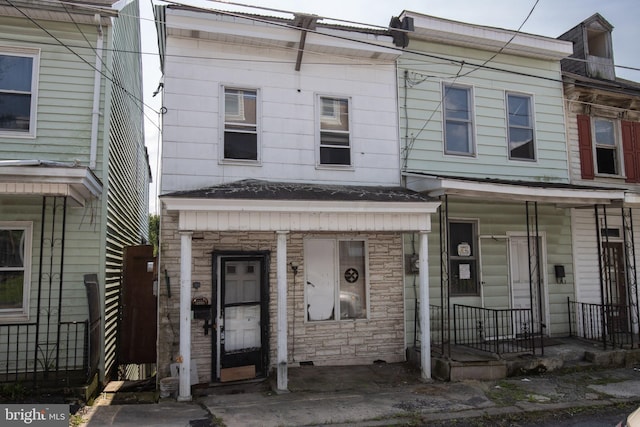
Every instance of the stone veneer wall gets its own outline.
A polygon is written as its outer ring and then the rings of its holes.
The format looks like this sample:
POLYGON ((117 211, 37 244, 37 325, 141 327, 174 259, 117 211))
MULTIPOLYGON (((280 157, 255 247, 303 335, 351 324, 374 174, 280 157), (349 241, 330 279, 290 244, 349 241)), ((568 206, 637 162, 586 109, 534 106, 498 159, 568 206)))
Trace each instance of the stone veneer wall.
MULTIPOLYGON (((311 361, 317 365, 369 364, 378 359, 391 363, 405 360, 403 301, 403 261, 401 235, 386 233, 316 233, 312 234, 290 233, 287 242, 288 262, 297 262, 300 266, 295 282, 292 272, 288 267, 288 360, 293 367, 301 362, 311 361), (304 321, 304 282, 303 241, 304 237, 343 238, 363 238, 368 240, 368 254, 369 318, 360 320, 312 322, 304 321)), ((212 290, 212 251, 270 251, 269 280, 269 356, 270 368, 275 367, 277 342, 277 317, 276 234, 271 232, 194 232, 192 244, 192 282, 200 282, 200 289, 192 289, 192 296, 204 296, 211 300, 212 290)), ((177 214, 164 211, 161 220, 161 233, 159 291, 159 323, 158 370, 160 378, 169 376, 169 365, 174 362, 179 353, 180 238, 177 228, 177 214), (164 273, 166 268, 170 280, 171 294, 169 299, 164 273)), ((193 320, 191 328, 192 340, 192 360, 196 364, 200 382, 206 383, 211 380, 212 333, 204 335, 202 320, 193 320)))

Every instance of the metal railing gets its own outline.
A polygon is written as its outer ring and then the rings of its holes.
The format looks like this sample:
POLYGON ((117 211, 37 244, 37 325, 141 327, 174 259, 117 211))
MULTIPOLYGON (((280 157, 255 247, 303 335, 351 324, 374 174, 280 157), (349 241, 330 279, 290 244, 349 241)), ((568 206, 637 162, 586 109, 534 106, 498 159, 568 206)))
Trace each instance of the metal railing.
POLYGON ((431 348, 432 352, 439 354, 444 354, 444 321, 442 307, 437 305, 429 305, 430 329, 430 334, 431 348))
POLYGON ((80 384, 88 379, 88 321, 80 322, 60 322, 57 328, 46 334, 41 330, 39 332, 36 323, 17 323, 0 325, 0 383, 7 382, 32 382, 35 388, 41 381, 54 381, 66 385, 80 384))
POLYGON ((569 333, 571 337, 577 337, 601 343, 604 349, 611 348, 618 348, 633 347, 638 344, 634 338, 630 319, 631 307, 627 305, 583 303, 572 301, 567 297, 569 324, 569 333))
POLYGON ((514 353, 535 351, 535 337, 531 309, 493 309, 455 304, 453 306, 454 340, 455 344, 497 354, 514 353))

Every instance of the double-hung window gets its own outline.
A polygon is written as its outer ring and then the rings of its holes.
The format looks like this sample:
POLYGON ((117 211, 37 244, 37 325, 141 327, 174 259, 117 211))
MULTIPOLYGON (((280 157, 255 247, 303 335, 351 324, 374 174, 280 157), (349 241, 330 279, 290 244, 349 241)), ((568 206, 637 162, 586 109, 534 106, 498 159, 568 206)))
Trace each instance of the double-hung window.
POLYGON ((450 289, 451 295, 479 295, 478 265, 477 223, 472 221, 451 221, 449 224, 449 257, 450 261, 449 265, 450 289))
POLYGON ((347 240, 335 239, 311 238, 304 241, 305 275, 306 320, 311 321, 343 320, 362 319, 367 317, 367 267, 366 240, 347 240))
POLYGON ((0 224, 0 317, 26 316, 28 307, 30 282, 31 246, 32 224, 25 222, 6 222, 0 224))
POLYGON ((39 59, 39 51, 32 49, 6 49, 0 48, 0 136, 35 136, 35 130, 37 83, 37 74, 39 59))
POLYGON ((621 173, 619 162, 619 144, 617 128, 617 123, 613 120, 602 118, 593 118, 593 137, 595 149, 597 173, 601 174, 620 175, 621 173))
POLYGON ((233 88, 224 88, 224 123, 223 160, 259 161, 258 129, 257 116, 257 100, 258 94, 257 90, 233 88))
POLYGON ((470 87, 444 84, 443 89, 443 97, 445 153, 459 155, 475 155, 474 138, 474 130, 472 104, 472 91, 470 87))
POLYGON ((509 150, 509 158, 516 160, 535 160, 534 123, 532 109, 532 97, 527 95, 519 94, 507 93, 508 138, 509 150))
POLYGON ((330 166, 351 166, 351 141, 349 119, 349 100, 346 98, 342 98, 323 96, 319 96, 319 103, 320 120, 319 127, 320 136, 319 153, 319 164, 330 166))

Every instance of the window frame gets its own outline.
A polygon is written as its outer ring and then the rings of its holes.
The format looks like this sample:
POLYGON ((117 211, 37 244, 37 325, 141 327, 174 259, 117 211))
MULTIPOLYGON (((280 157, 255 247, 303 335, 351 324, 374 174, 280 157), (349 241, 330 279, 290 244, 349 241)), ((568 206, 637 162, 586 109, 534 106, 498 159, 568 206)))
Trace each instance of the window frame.
MULTIPOLYGON (((261 134, 261 94, 259 89, 254 87, 243 87, 236 85, 223 85, 220 86, 220 118, 221 122, 220 131, 219 163, 224 164, 233 164, 260 165, 262 161, 261 134), (256 100, 255 104, 255 123, 247 125, 243 124, 238 124, 241 126, 254 126, 256 130, 250 131, 238 131, 238 129, 227 129, 227 124, 233 124, 233 121, 227 121, 226 104, 227 90, 255 93, 256 100), (256 159, 225 158, 226 136, 227 131, 237 133, 242 133, 255 135, 256 151, 256 159)), ((241 120, 244 116, 244 103, 240 102, 238 104, 239 112, 234 116, 241 120)))
MULTIPOLYGON (((341 169, 354 169, 353 148, 352 117, 353 116, 352 101, 350 97, 340 95, 316 94, 316 107, 317 111, 316 116, 316 168, 341 169), (348 131, 332 130, 323 131, 322 127, 323 107, 323 99, 333 100, 334 104, 341 101, 346 101, 348 118, 347 123, 348 131), (323 148, 347 150, 349 159, 348 164, 330 163, 322 163, 322 152, 323 148), (348 146, 341 145, 323 144, 322 135, 324 132, 339 135, 346 135, 348 139, 348 146)), ((329 119, 339 123, 339 112, 337 115, 334 109, 334 114, 329 119)))
POLYGON ((595 175, 620 178, 624 176, 624 163, 623 158, 624 148, 622 144, 622 138, 619 120, 607 117, 596 116, 592 116, 590 121, 592 140, 592 145, 595 175), (612 134, 614 141, 613 146, 605 144, 598 143, 596 128, 596 123, 599 121, 603 121, 611 123, 612 127, 612 134), (603 150, 610 150, 614 151, 615 173, 601 172, 598 160, 598 149, 603 150))
POLYGON ((447 250, 449 255, 448 265, 449 269, 450 285, 450 295, 453 297, 477 297, 481 295, 480 276, 480 256, 479 221, 474 219, 449 219, 447 226, 448 246, 447 250), (451 248, 451 224, 471 224, 472 228, 472 250, 470 256, 462 256, 455 254, 451 248), (454 288, 454 262, 457 267, 462 260, 470 260, 474 282, 475 282, 475 292, 460 292, 454 288))
POLYGON ((304 319, 305 323, 347 322, 360 321, 366 321, 370 319, 370 286, 369 279, 370 275, 369 252, 369 243, 367 238, 359 237, 348 238, 342 237, 328 237, 315 236, 305 238, 303 243, 304 265, 304 270, 305 274, 304 281, 304 308, 305 306, 304 319), (315 319, 313 320, 309 318, 309 287, 311 284, 308 277, 310 257, 308 255, 307 245, 309 241, 332 241, 334 250, 332 255, 334 268, 333 275, 333 317, 326 319, 315 319), (341 275, 342 275, 340 263, 340 242, 361 242, 364 252, 363 256, 364 272, 364 288, 365 306, 362 317, 352 317, 342 318, 342 309, 336 310, 336 307, 341 308, 341 275))
MULTIPOLYGON (((31 79, 30 94, 29 129, 27 132, 15 130, 0 130, 0 137, 17 138, 36 138, 38 94, 38 87, 41 50, 36 48, 25 48, 2 46, 0 49, 0 55, 31 58, 32 62, 31 79)), ((13 94, 27 94, 23 91, 11 90, 0 91, 0 93, 13 94)))
POLYGON ((536 162, 537 160, 537 146, 536 129, 534 105, 534 95, 525 93, 508 91, 505 94, 505 108, 507 128, 507 147, 509 160, 536 162), (513 157, 512 152, 511 143, 512 139, 511 137, 512 129, 523 129, 531 131, 532 141, 533 146, 532 149, 532 158, 518 157, 513 157), (512 125, 510 119, 511 116, 509 106, 509 99, 511 96, 525 99, 528 101, 529 115, 529 126, 516 125, 512 125))
POLYGON ((443 81, 441 88, 442 88, 442 115, 443 137, 443 150, 445 155, 451 155, 469 157, 475 157, 477 153, 475 129, 475 99, 473 86, 457 84, 451 84, 443 81), (467 95, 468 118, 463 120, 458 118, 449 118, 447 114, 447 93, 451 89, 465 90, 467 95), (468 151, 456 151, 449 149, 447 141, 447 125, 449 122, 456 123, 466 123, 469 140, 467 141, 468 151))
POLYGON ((22 307, 6 309, 0 308, 0 322, 15 321, 26 321, 29 317, 30 296, 31 282, 33 231, 33 222, 27 221, 2 221, 0 224, 0 230, 24 230, 23 259, 23 264, 22 268, 10 267, 0 267, 0 271, 23 271, 24 276, 23 281, 23 290, 22 307))

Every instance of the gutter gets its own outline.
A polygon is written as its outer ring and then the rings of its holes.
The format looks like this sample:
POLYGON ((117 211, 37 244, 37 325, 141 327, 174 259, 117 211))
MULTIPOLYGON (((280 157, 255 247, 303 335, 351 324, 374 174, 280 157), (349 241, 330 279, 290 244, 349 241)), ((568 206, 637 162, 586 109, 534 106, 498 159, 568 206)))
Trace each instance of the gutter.
POLYGON ((97 39, 96 56, 94 78, 94 91, 93 96, 92 119, 91 131, 90 154, 89 168, 95 171, 97 160, 98 130, 100 115, 99 108, 100 102, 102 63, 103 46, 104 38, 100 14, 95 14, 94 19, 97 24, 97 29, 98 35, 97 39))

